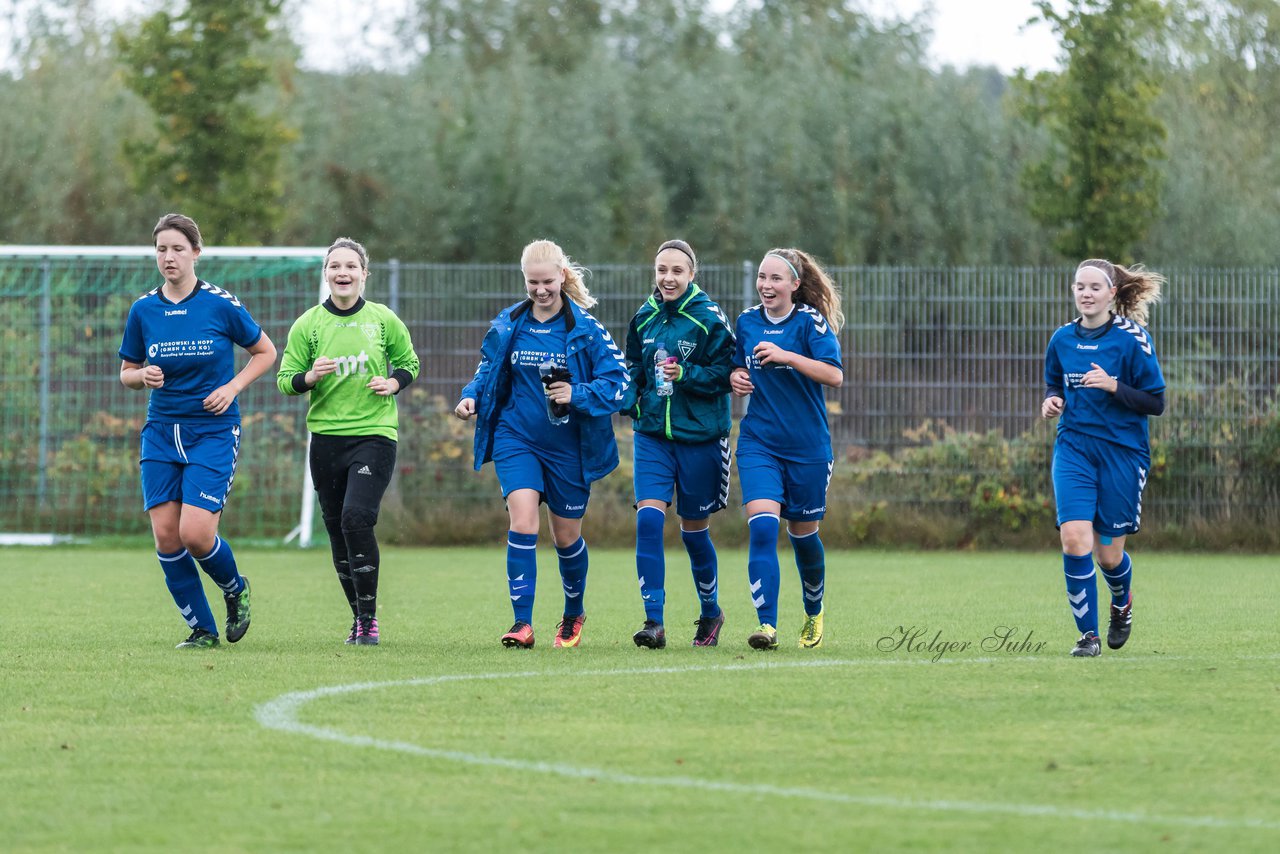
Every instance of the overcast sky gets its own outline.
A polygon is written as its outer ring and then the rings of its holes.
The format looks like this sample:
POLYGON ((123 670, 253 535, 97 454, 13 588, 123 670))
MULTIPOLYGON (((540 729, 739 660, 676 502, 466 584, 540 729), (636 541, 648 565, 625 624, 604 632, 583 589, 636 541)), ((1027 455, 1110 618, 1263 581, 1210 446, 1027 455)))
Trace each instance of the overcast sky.
POLYGON ((1032 72, 1057 67, 1057 43, 1049 26, 1041 22, 1031 26, 1023 26, 1036 12, 1032 0, 873 0, 867 5, 874 10, 888 10, 899 17, 908 18, 929 6, 933 8, 932 22, 933 36, 930 52, 935 65, 949 64, 962 67, 974 64, 993 65, 1007 73, 1023 67, 1032 72))
MULTIPOLYGON (((1034 12, 1032 0, 863 0, 864 7, 876 15, 909 18, 929 7, 933 32, 930 54, 936 68, 946 64, 962 67, 974 64, 989 64, 1009 73, 1023 66, 1033 71, 1056 67, 1056 43, 1048 25, 1023 26, 1034 12)), ((379 67, 395 66, 394 24, 413 0, 290 0, 288 14, 299 16, 291 26, 304 51, 303 64, 314 69, 339 70, 357 64, 379 67)), ((99 8, 116 19, 143 14, 156 8, 160 0, 98 0, 99 8)), ((708 0, 711 6, 721 10, 729 8, 734 0, 708 0)), ((0 16, 0 29, 7 24, 0 16)))
MULTIPOLYGON (((949 64, 961 67, 976 64, 990 64, 1009 74, 1021 66, 1033 71, 1056 67, 1056 42, 1048 25, 1022 26, 1035 12, 1032 0, 864 0, 865 7, 874 14, 908 19, 931 6, 933 37, 930 53, 936 66, 949 64)), ((374 46, 365 58, 376 58, 379 50, 392 49, 387 26, 409 6, 412 0, 305 0, 306 12, 298 30, 308 66, 326 68, 339 67, 346 49, 342 37, 367 26, 368 42, 374 46), (343 33, 335 32, 335 21, 344 21, 343 33)), ((713 7, 723 10, 732 6, 733 0, 708 0, 713 7)))

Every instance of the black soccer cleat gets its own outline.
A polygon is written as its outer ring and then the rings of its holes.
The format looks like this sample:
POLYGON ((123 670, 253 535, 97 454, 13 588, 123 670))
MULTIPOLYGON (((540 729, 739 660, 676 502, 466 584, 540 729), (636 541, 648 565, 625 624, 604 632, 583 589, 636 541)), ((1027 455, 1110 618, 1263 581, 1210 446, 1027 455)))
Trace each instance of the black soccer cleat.
POLYGON ((665 630, 663 624, 652 620, 646 620, 642 629, 633 635, 633 640, 636 646, 654 649, 663 649, 666 645, 665 630))
POLYGON ((1115 650, 1119 649, 1125 645, 1131 632, 1133 597, 1131 591, 1128 600, 1124 608, 1119 608, 1112 604, 1110 608, 1110 620, 1107 638, 1107 644, 1110 649, 1115 650))
POLYGON ((175 648, 180 649, 209 649, 219 646, 220 642, 218 636, 202 628, 195 628, 187 639, 177 644, 175 648))
POLYGON ((1096 657, 1100 655, 1100 641, 1097 635, 1092 632, 1086 632, 1077 642, 1070 654, 1074 657, 1096 657))
POLYGON ((692 645, 696 647, 714 646, 718 645, 718 637, 725 621, 723 608, 715 617, 700 617, 696 623, 696 632, 692 645))
POLYGON ((226 607, 226 637, 229 643, 236 643, 243 637, 249 628, 251 613, 249 580, 246 576, 241 575, 244 585, 239 594, 224 594, 224 600, 226 607))

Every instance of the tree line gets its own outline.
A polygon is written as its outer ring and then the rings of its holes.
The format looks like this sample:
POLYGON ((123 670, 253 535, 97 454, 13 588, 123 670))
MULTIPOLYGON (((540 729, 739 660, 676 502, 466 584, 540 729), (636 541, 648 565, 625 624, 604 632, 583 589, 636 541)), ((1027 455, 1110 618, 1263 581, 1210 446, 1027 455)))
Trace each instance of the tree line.
POLYGON ((92 0, 15 0, 7 69, 0 73, 0 110, 21 120, 0 124, 0 243, 139 243, 160 212, 180 208, 203 219, 210 243, 324 245, 341 232, 364 240, 377 257, 440 261, 513 261, 528 238, 550 235, 588 264, 644 259, 663 238, 683 235, 708 262, 753 258, 772 245, 800 245, 833 264, 910 265, 1044 264, 1091 255, 1167 265, 1270 265, 1280 258, 1280 149, 1270 138, 1280 119, 1280 0, 1081 0, 1036 4, 1061 44, 1060 71, 1008 76, 991 67, 933 70, 926 61, 927 20, 879 20, 847 0, 742 1, 721 16, 694 0, 418 0, 402 29, 402 52, 387 70, 354 68, 336 74, 305 70, 282 17, 282 0, 195 0, 107 30, 92 0))

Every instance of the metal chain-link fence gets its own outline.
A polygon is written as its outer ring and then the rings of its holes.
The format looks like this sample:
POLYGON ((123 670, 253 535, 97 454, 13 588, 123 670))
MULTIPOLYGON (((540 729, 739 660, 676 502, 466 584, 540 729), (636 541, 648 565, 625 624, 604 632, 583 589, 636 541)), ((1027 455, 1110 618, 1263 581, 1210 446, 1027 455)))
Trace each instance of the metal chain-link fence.
MULTIPOLYGON (((858 268, 831 269, 843 292, 846 325, 840 334, 847 371, 843 387, 827 393, 836 460, 824 537, 832 541, 932 545, 1015 542, 1019 531, 1053 532, 1048 463, 1054 427, 1038 418, 1044 348, 1054 328, 1071 319, 1070 268, 858 268)), ((143 534, 137 467, 138 432, 145 418, 146 396, 119 384, 117 348, 129 304, 159 282, 152 259, 0 256, 0 309, 9 322, 1 335, 0 532, 42 531, 79 535, 143 534)), ((1151 329, 1169 386, 1167 415, 1152 420, 1153 465, 1144 505, 1144 527, 1169 532, 1224 530, 1261 544, 1274 541, 1280 520, 1280 272, 1276 269, 1168 269, 1164 300, 1151 311, 1151 329)), ((399 470, 379 528, 391 542, 490 542, 503 528, 505 516, 492 473, 471 471, 471 426, 451 417, 460 389, 471 378, 489 319, 523 294, 516 266, 401 263, 373 264, 366 296, 391 306, 407 323, 422 363, 421 378, 400 396, 399 470)), ((245 442, 224 528, 231 535, 281 539, 297 525, 303 493, 305 400, 280 396, 269 376, 241 395, 245 442)), ((265 257, 201 258, 200 275, 238 295, 282 351, 290 324, 320 295, 319 259, 265 257)), ((648 265, 599 265, 588 278, 598 317, 622 343, 630 317, 649 292, 653 277, 648 265)), ((598 539, 631 542, 629 423, 618 419, 621 468, 595 487, 589 521, 598 539)), ((696 279, 731 317, 754 302, 754 263, 704 266, 696 279)))

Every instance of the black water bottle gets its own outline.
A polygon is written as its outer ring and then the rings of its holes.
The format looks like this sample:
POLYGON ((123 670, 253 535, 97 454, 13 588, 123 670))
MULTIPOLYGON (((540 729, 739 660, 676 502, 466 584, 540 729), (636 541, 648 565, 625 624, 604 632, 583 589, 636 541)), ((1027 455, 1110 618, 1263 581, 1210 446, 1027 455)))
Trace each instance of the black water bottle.
MULTIPOLYGON (((539 365, 539 372, 544 388, 548 388, 552 383, 570 381, 571 377, 567 369, 556 364, 549 357, 539 365)), ((548 395, 546 399, 548 418, 554 424, 563 424, 569 420, 570 406, 566 404, 555 403, 548 395)))

